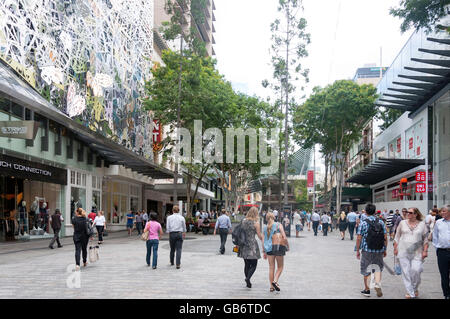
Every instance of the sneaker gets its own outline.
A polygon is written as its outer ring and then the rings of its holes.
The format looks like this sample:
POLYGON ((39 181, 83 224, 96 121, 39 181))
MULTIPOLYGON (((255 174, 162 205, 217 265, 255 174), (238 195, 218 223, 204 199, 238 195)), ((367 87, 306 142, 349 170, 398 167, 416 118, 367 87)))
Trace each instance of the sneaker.
POLYGON ((376 294, 377 292, 377 297, 382 297, 383 295, 382 290, 380 284, 377 284, 376 282, 375 286, 376 294))
POLYGON ((152 267, 153 270, 157 269, 156 265, 155 267, 152 267))
POLYGON ((53 246, 49 246, 50 249, 54 249, 54 247, 53 246))
POLYGON ((360 294, 362 294, 367 297, 370 297, 370 290, 364 290, 360 292, 362 293, 360 294))
POLYGON ((176 269, 180 269, 181 265, 177 265, 176 268, 176 269))
POLYGON ((80 271, 80 266, 77 265, 75 268, 75 271, 80 271))

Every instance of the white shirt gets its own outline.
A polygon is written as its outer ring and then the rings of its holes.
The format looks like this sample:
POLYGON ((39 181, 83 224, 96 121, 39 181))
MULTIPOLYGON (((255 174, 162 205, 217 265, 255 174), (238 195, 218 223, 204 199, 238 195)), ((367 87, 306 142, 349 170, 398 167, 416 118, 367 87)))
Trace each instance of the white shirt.
POLYGON ((450 248, 450 220, 447 220, 442 218, 437 221, 436 221, 433 232, 433 245, 437 248, 450 248))
POLYGON ((167 218, 167 226, 166 231, 167 233, 174 232, 186 232, 186 225, 185 218, 178 213, 174 213, 167 218))
POLYGON ((96 216, 94 220, 94 225, 99 226, 104 226, 105 224, 105 217, 103 216, 96 216))
POLYGON ((313 213, 311 217, 311 220, 314 221, 320 221, 320 215, 317 213, 313 213))
POLYGON ((276 218, 278 215, 278 211, 276 210, 274 210, 273 213, 276 218))
POLYGON ((328 216, 327 215, 323 215, 321 218, 322 223, 329 223, 330 221, 328 216))
POLYGON ((296 212, 293 217, 294 225, 298 225, 301 224, 301 219, 300 215, 296 212))
POLYGON ((197 217, 201 216, 200 215, 200 212, 198 210, 195 215, 197 217))

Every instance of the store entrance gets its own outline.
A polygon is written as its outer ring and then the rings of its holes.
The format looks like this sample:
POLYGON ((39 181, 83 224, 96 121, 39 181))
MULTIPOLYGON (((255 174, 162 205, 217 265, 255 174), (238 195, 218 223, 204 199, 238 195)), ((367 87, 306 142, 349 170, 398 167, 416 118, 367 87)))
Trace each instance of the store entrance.
POLYGON ((6 176, 0 176, 0 241, 15 241, 19 236, 23 236, 28 230, 27 214, 23 204, 24 196, 24 184, 22 179, 6 176))

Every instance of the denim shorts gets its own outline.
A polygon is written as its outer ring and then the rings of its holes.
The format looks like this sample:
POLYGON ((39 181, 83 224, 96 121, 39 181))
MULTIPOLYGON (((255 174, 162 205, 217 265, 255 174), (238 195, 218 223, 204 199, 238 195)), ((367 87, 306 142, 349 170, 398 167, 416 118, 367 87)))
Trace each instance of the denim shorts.
POLYGON ((300 224, 295 225, 296 227, 296 231, 298 232, 302 230, 302 228, 300 224))
POLYGON ((131 225, 127 224, 127 229, 132 229, 133 227, 133 225, 131 225))
POLYGON ((372 272, 376 272, 380 271, 381 272, 383 270, 384 266, 383 258, 384 252, 379 253, 375 253, 371 252, 361 251, 360 260, 360 266, 361 274, 364 276, 369 276, 372 272))

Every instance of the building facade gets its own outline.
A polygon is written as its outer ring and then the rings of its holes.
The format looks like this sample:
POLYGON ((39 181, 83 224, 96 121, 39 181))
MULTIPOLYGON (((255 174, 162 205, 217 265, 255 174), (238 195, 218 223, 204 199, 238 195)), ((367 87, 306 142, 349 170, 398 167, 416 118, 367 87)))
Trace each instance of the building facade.
POLYGON ((156 179, 174 178, 172 172, 153 163, 152 137, 153 121, 142 105, 145 81, 150 77, 153 53, 153 1, 83 1, 64 2, 47 0, 39 2, 3 2, 0 6, 0 187, 0 240, 31 239, 51 233, 47 217, 59 208, 64 218, 63 235, 72 235, 71 217, 79 206, 89 212, 103 210, 110 230, 125 229, 127 212, 147 209, 146 189, 154 184, 156 179))
MULTIPOLYGON (((346 181, 370 186, 373 192, 373 199, 379 209, 400 209, 404 207, 417 207, 425 214, 435 205, 440 207, 448 204, 450 179, 449 168, 450 157, 449 146, 450 94, 450 34, 445 31, 438 31, 427 34, 423 29, 414 32, 380 82, 377 87, 380 98, 376 101, 377 106, 404 110, 403 115, 374 140, 373 162, 365 168, 351 177, 346 181)), ((440 23, 449 24, 449 15, 440 23)))

